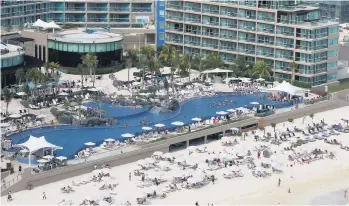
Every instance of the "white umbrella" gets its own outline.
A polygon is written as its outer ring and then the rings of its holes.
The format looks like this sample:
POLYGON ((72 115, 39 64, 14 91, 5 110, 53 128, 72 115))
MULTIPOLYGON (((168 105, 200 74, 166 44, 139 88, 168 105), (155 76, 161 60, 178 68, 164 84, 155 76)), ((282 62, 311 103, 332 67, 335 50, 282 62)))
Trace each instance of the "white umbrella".
POLYGON ((159 151, 157 151, 152 154, 155 156, 162 156, 163 154, 163 152, 159 151))
POLYGON ((215 113, 219 115, 225 115, 229 113, 224 111, 223 111, 219 111, 215 113))
POLYGON ((150 127, 142 127, 142 130, 148 131, 153 129, 150 127))
POLYGON ((185 123, 178 121, 174 121, 176 122, 172 122, 171 124, 177 126, 183 126, 184 124, 185 123))
POLYGON ((20 118, 22 116, 19 114, 13 114, 8 117, 12 118, 20 118))
POLYGON ((194 146, 190 146, 186 149, 189 151, 193 151, 196 150, 196 147, 194 146))
POLYGON ((19 151, 22 153, 28 153, 30 151, 27 149, 23 149, 19 151))
POLYGON ((96 92, 99 91, 97 88, 89 88, 88 91, 96 92))
POLYGON ((239 128, 230 128, 231 131, 235 131, 238 132, 239 130, 239 128))
POLYGON ((46 163, 50 161, 47 159, 40 159, 36 161, 40 163, 46 163))
POLYGON ((20 96, 25 96, 28 95, 24 92, 18 92, 17 95, 20 96))
POLYGON ((68 159, 66 158, 68 157, 63 156, 59 156, 55 158, 61 161, 68 159))
POLYGON ((53 159, 55 157, 51 155, 47 155, 42 157, 45 159, 53 159))
POLYGON ((65 92, 61 92, 57 95, 60 96, 68 96, 69 94, 65 92))
POLYGON ((183 86, 185 84, 181 82, 178 82, 174 84, 177 84, 175 85, 183 86))
POLYGON ((92 142, 91 142, 88 142, 84 143, 84 145, 89 146, 95 146, 97 144, 92 142))
POLYGON ((35 118, 41 119, 46 117, 46 115, 42 114, 39 115, 35 118))
POLYGON ((122 134, 121 136, 126 138, 130 138, 134 137, 134 135, 129 133, 124 133, 126 134, 122 134))
POLYGON ((226 111, 231 112, 236 112, 236 110, 234 109, 229 109, 226 111))
POLYGON ((11 125, 8 123, 2 123, 1 122, 0 127, 9 127, 11 125))
POLYGON ((198 122, 202 120, 201 118, 196 117, 191 119, 193 121, 197 121, 198 122))
POLYGON ((257 102, 250 102, 250 104, 255 105, 259 105, 259 103, 257 102))
POLYGON ((112 138, 108 138, 104 140, 107 142, 112 142, 116 140, 112 138))
POLYGON ((159 124, 161 123, 153 125, 156 127, 160 127, 159 128, 166 126, 163 124, 159 124))

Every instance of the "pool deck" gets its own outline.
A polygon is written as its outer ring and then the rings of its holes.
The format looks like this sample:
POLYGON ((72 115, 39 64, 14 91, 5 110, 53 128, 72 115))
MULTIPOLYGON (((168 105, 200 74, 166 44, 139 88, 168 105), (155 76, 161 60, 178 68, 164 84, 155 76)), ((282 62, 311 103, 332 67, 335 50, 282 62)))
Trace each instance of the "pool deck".
MULTIPOLYGON (((32 174, 30 169, 26 169, 23 174, 21 180, 7 188, 2 190, 2 195, 6 195, 9 190, 16 192, 25 189, 28 183, 32 184, 35 187, 64 179, 91 172, 94 165, 108 164, 112 167, 132 162, 151 156, 153 152, 157 151, 168 152, 169 150, 169 145, 175 143, 197 138, 206 135, 217 133, 232 127, 241 127, 258 121, 257 117, 248 119, 212 128, 209 128, 195 132, 185 134, 154 143, 148 144, 143 146, 139 149, 131 149, 123 152, 117 151, 113 152, 113 155, 103 155, 104 157, 100 159, 93 158, 80 164, 73 165, 37 174, 32 174)), ((349 102, 338 99, 326 101, 312 105, 306 106, 297 110, 287 111, 262 118, 265 122, 265 126, 270 125, 272 122, 277 123, 284 122, 291 118, 299 118, 310 114, 330 110, 341 107, 348 106, 349 102)))

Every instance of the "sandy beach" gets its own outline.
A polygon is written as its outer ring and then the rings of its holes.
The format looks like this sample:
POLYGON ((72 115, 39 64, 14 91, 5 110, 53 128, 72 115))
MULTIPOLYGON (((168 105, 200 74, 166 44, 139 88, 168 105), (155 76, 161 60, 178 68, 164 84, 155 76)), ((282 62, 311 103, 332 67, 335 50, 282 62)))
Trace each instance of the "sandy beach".
MULTIPOLYGON (((272 174, 272 176, 265 178, 257 178, 251 175, 251 171, 245 166, 240 166, 245 177, 232 179, 224 179, 220 170, 214 172, 217 179, 214 184, 209 184, 201 188, 193 189, 184 189, 166 194, 168 198, 162 199, 158 198, 149 200, 152 205, 194 205, 196 201, 201 205, 213 204, 218 205, 249 204, 334 204, 348 204, 349 198, 344 199, 344 188, 349 188, 349 162, 348 160, 349 152, 341 149, 338 145, 325 144, 323 140, 307 143, 335 153, 335 159, 324 159, 315 161, 308 164, 300 164, 296 163, 294 167, 289 166, 292 162, 288 161, 281 148, 275 145, 270 145, 271 150, 275 152, 282 165, 283 174, 272 174), (281 186, 277 187, 279 177, 281 180, 281 186), (290 188, 291 193, 287 193, 290 188)), ((1 199, 3 205, 56 205, 64 199, 70 200, 75 204, 79 204, 87 197, 95 199, 99 199, 105 192, 98 189, 102 183, 92 182, 82 186, 74 187, 75 192, 64 194, 60 192, 60 188, 64 185, 72 185, 72 181, 79 179, 89 178, 93 174, 86 174, 80 177, 76 177, 35 188, 29 191, 23 191, 13 194, 13 202, 6 202, 6 196, 1 199), (45 191, 47 195, 47 200, 42 200, 42 194, 45 191)), ((136 198, 148 191, 150 188, 141 188, 137 187, 140 181, 140 177, 132 176, 132 180, 129 182, 129 173, 133 171, 137 166, 137 162, 111 168, 111 178, 108 183, 116 183, 120 184, 113 190, 118 194, 113 197, 116 201, 112 204, 119 205, 128 201, 133 205, 136 204, 136 198)), ((318 122, 324 118, 327 123, 331 124, 348 114, 349 107, 344 107, 334 110, 315 114, 314 121, 318 122)), ((163 178, 168 181, 160 185, 166 185, 172 181, 174 174, 181 172, 177 166, 173 166, 172 170, 164 173, 163 178)), ((222 151, 230 147, 222 146, 220 140, 204 145, 216 152, 222 151)), ((249 148, 255 143, 253 137, 249 136, 245 141, 239 140, 241 145, 249 148)), ((349 133, 341 133, 337 139, 341 142, 349 144, 349 133)), ((185 149, 172 153, 175 156, 180 156, 189 153, 185 149)), ((294 124, 298 125, 302 125, 302 119, 297 119, 294 124)), ((284 124, 279 124, 276 128, 281 128, 284 124)), ((256 152, 252 152, 252 156, 256 158, 256 152)), ((272 128, 269 127, 265 129, 271 132, 272 128)), ((296 149, 302 149, 303 145, 296 149)), ((306 121, 309 121, 309 116, 306 121)))

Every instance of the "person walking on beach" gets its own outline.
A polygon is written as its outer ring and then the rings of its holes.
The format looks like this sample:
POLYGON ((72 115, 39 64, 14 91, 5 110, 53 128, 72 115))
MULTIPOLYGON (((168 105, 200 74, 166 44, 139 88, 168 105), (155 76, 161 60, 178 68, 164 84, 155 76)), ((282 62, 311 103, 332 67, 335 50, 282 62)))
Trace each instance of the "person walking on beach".
POLYGON ((47 193, 43 192, 43 200, 46 200, 46 194, 47 193))
POLYGON ((129 174, 129 181, 131 181, 131 171, 129 174))
POLYGON ((260 159, 260 154, 261 154, 259 150, 257 154, 258 159, 260 159))
POLYGON ((344 192, 344 198, 348 197, 347 196, 347 188, 344 192))
POLYGON ((198 201, 197 203, 196 201, 195 206, 199 206, 198 201))
POLYGON ((304 124, 306 117, 305 112, 303 116, 302 124, 304 124))
POLYGON ((12 199, 11 190, 10 192, 9 190, 8 195, 7 201, 12 201, 12 199))
POLYGON ((278 187, 280 187, 281 183, 281 179, 279 177, 278 182, 278 187))

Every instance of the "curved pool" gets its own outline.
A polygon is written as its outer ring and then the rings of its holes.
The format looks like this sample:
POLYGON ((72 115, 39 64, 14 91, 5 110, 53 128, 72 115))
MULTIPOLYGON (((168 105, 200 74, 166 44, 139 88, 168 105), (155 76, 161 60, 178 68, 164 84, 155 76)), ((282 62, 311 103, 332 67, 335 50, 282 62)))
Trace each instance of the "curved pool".
POLYGON ((166 128, 171 129, 175 127, 170 123, 176 121, 181 121, 187 124, 192 123, 192 118, 201 116, 205 119, 216 115, 217 110, 218 111, 247 106, 251 102, 256 101, 262 104, 274 105, 276 108, 287 107, 292 105, 288 102, 276 104, 277 103, 264 97, 266 93, 259 93, 255 95, 245 96, 223 95, 220 92, 220 95, 212 97, 205 97, 186 101, 182 103, 179 109, 171 113, 161 114, 152 113, 149 109, 141 108, 128 116, 126 114, 130 108, 112 107, 109 109, 113 110, 113 114, 117 114, 121 117, 119 125, 94 127, 75 127, 68 125, 54 126, 31 129, 11 136, 13 144, 21 143, 26 141, 30 135, 37 136, 44 136, 50 142, 56 145, 62 146, 64 150, 57 150, 57 155, 67 156, 69 158, 73 158, 75 154, 83 148, 85 142, 90 142, 100 143, 107 138, 113 138, 117 140, 124 141, 120 134, 129 133, 136 134, 142 132, 142 125, 139 123, 145 118, 152 123, 146 125, 153 127, 153 125, 160 122, 166 125, 166 128), (210 106, 215 102, 221 102, 226 100, 232 100, 233 103, 229 105, 214 107, 210 106), (127 123, 128 127, 124 127, 125 123, 127 123))

